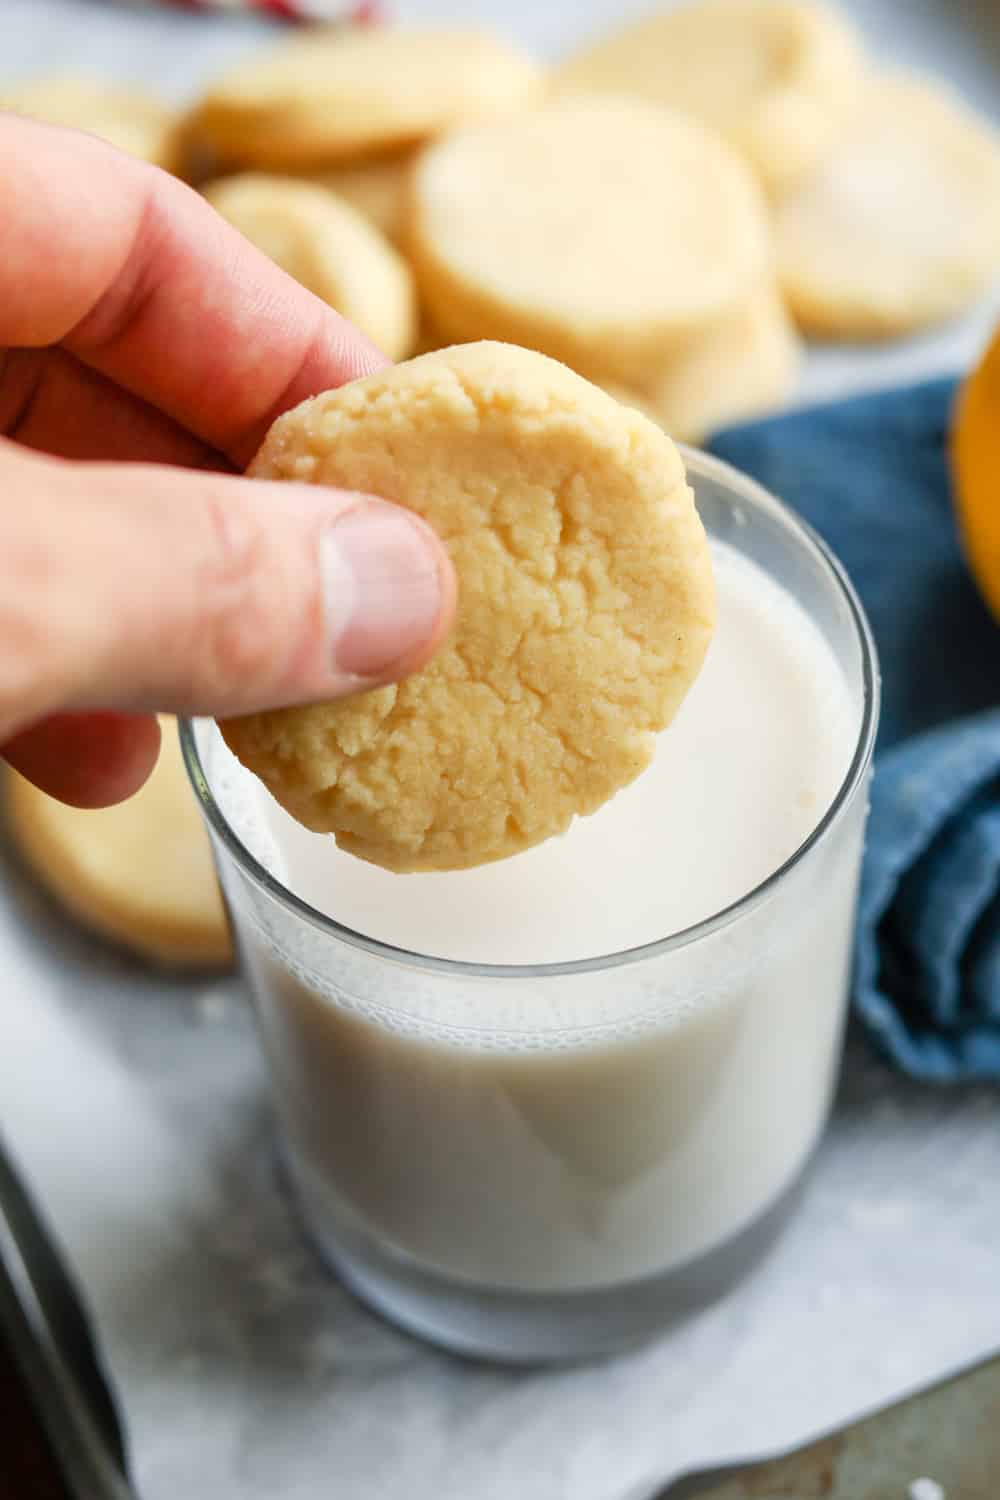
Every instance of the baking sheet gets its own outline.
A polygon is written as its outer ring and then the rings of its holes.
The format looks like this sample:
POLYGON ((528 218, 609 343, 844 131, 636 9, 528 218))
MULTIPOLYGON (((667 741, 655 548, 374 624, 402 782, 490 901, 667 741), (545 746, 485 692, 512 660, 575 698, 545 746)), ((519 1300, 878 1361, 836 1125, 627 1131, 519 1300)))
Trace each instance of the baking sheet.
MULTIPOLYGON (((276 1175, 268 1108, 251 1019, 236 981, 178 983, 155 977, 66 927, 5 854, 0 865, 0 1124, 45 1204, 82 1279, 124 1402, 143 1500, 322 1500, 325 1496, 423 1500, 638 1500, 684 1469, 788 1448, 1000 1346, 996 1267, 1000 1230, 1000 1108, 995 1090, 928 1090, 900 1081, 853 1041, 833 1123, 799 1214, 766 1266, 727 1300, 646 1349, 610 1363, 556 1372, 521 1373, 465 1364, 424 1348, 364 1311, 322 1271, 298 1235, 276 1175)), ((262 26, 96 5, 92 0, 1 0, 0 73, 82 66, 155 82, 178 97, 233 53, 256 45, 262 26)), ((989 4, 872 3, 855 6, 874 38, 957 79, 983 106, 998 108, 1000 64, 989 4)), ((875 352, 837 351, 810 356, 803 398, 891 382, 967 362, 996 314, 997 302, 941 334, 875 352)), ((549 51, 624 7, 592 1, 506 6, 437 2, 396 6, 406 16, 488 16, 549 51)))

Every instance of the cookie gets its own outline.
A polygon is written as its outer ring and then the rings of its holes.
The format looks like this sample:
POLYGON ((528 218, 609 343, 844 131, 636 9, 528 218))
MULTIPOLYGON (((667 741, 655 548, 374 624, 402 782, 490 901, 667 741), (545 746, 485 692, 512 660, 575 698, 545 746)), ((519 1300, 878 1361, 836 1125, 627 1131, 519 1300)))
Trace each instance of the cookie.
POLYGON ((540 350, 590 373, 633 385, 687 339, 740 306, 770 267, 769 231, 762 195, 747 168, 726 145, 697 124, 657 106, 608 96, 565 99, 511 121, 497 122, 453 135, 423 151, 412 176, 408 244, 430 320, 450 339, 497 338, 540 350))
POLYGON ((698 443, 723 425, 765 414, 784 405, 793 394, 802 356, 801 345, 777 291, 770 286, 753 296, 746 306, 694 341, 639 390, 642 401, 671 436, 686 443, 698 443))
POLYGON ((459 124, 516 109, 541 94, 543 73, 534 61, 489 32, 472 28, 334 28, 324 31, 315 29, 240 63, 209 89, 191 117, 192 132, 222 160, 263 167, 322 165, 419 143, 459 124))
POLYGON ((810 0, 699 0, 636 21, 569 59, 556 73, 556 86, 566 89, 608 89, 666 104, 718 131, 743 155, 769 190, 779 190, 798 180, 822 160, 848 124, 864 63, 860 40, 844 16, 810 0))
POLYGON ((359 212, 316 184, 250 172, 217 181, 203 189, 205 197, 227 221, 292 276, 362 330, 392 360, 409 354, 416 336, 416 309, 412 274, 404 260, 359 212))
POLYGON ((402 237, 406 191, 409 174, 416 152, 407 150, 314 170, 309 173, 310 180, 334 192, 349 203, 393 243, 402 237))
POLYGON ((0 96, 0 107, 60 126, 84 130, 99 136, 123 151, 169 170, 177 166, 178 138, 174 111, 148 96, 103 83, 99 80, 69 75, 54 75, 34 79, 0 96))
POLYGON ((6 772, 6 825, 28 865, 60 904, 86 927, 157 963, 178 966, 219 966, 231 961, 229 932, 206 832, 185 773, 175 723, 165 719, 160 759, 147 784, 127 802, 98 811, 72 808, 47 796, 11 769, 6 772))
POLYGON ((456 569, 460 593, 454 632, 427 666, 405 681, 338 702, 232 719, 221 726, 229 746, 296 818, 313 830, 331 832, 344 849, 393 871, 460 869, 513 855, 565 830, 575 815, 593 812, 644 769, 654 753, 656 733, 669 723, 700 668, 714 625, 714 595, 708 547, 676 448, 659 428, 556 362, 521 348, 484 342, 435 352, 310 400, 276 422, 250 471, 259 477, 329 484, 392 497, 427 518, 444 540, 456 569))
POLYGON ((418 323, 416 342, 413 353, 417 355, 436 351, 447 347, 456 341, 447 336, 441 329, 436 326, 427 314, 426 308, 421 308, 418 323))
POLYGON ((1000 136, 941 88, 900 75, 876 80, 866 94, 861 121, 815 176, 781 200, 774 225, 779 277, 793 316, 805 331, 822 337, 866 339, 906 333, 954 315, 971 304, 1000 272, 1000 136))

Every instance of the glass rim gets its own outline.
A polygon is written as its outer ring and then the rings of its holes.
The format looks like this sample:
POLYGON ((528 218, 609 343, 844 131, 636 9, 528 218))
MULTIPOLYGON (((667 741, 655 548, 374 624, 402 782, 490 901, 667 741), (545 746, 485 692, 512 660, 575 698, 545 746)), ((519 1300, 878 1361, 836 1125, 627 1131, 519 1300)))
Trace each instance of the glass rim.
POLYGON ((841 562, 813 528, 762 485, 733 466, 702 451, 678 443, 688 474, 714 480, 756 507, 778 517, 820 563, 846 606, 860 650, 863 702, 856 746, 838 790, 824 813, 806 837, 778 867, 746 893, 718 911, 668 935, 637 946, 580 959, 524 964, 501 964, 452 959, 413 951, 361 933, 320 911, 281 883, 244 844, 221 810, 208 783, 197 744, 196 721, 186 717, 179 722, 180 741, 187 773, 208 826, 247 879, 288 913, 331 938, 395 964, 456 977, 495 979, 542 979, 585 975, 641 963, 688 947, 727 928, 762 905, 829 835, 846 813, 863 782, 872 759, 878 723, 881 693, 875 642, 863 606, 841 562))

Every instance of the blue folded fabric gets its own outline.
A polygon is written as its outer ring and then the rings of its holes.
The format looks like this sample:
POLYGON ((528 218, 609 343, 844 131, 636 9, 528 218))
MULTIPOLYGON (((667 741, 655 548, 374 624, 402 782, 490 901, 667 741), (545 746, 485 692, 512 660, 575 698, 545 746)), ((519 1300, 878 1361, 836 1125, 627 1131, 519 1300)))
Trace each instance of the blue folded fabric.
POLYGON ((962 559, 953 517, 946 449, 955 382, 942 379, 916 387, 866 396, 727 430, 710 443, 712 452, 750 474, 799 512, 828 542, 846 566, 867 610, 881 657, 883 704, 859 911, 854 997, 857 1012, 885 1054, 912 1076, 943 1081, 1000 1077, 1000 629, 986 610, 962 559))

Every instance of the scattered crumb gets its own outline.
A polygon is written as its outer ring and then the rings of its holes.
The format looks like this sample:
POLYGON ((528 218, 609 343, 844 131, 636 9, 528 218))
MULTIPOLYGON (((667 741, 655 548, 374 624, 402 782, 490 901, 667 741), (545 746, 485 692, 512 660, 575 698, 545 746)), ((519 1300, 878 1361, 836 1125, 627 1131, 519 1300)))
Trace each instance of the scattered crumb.
POLYGON ((908 1492, 908 1500, 946 1500, 946 1493, 942 1486, 932 1479, 925 1477, 920 1477, 911 1482, 908 1492))

